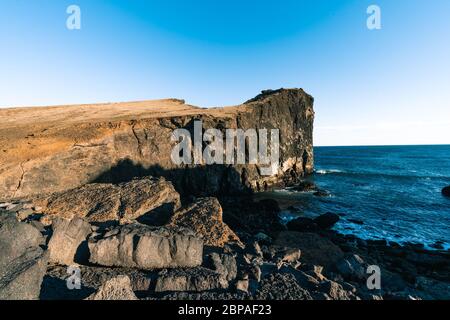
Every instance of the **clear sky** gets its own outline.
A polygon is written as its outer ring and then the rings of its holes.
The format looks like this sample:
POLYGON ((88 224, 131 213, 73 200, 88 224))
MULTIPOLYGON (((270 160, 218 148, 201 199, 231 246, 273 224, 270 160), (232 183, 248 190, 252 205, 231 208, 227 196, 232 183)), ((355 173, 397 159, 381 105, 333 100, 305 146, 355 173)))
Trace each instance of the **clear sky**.
POLYGON ((315 145, 424 144, 450 143, 450 0, 301 0, 283 1, 223 0, 160 1, 128 0, 0 0, 0 107, 144 100, 171 97, 184 98, 188 103, 203 106, 235 105, 253 97, 263 89, 286 87, 301 87, 315 97, 315 145), (367 6, 375 4, 381 8, 382 30, 367 30, 367 6), (66 29, 67 7, 73 3, 81 8, 81 30, 66 29))

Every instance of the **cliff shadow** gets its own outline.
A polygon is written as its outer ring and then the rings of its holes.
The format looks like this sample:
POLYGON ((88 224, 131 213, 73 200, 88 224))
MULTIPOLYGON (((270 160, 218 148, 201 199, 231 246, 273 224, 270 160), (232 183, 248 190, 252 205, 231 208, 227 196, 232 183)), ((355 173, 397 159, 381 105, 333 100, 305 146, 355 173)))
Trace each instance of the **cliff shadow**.
POLYGON ((218 165, 218 164, 203 166, 187 166, 170 169, 166 169, 158 165, 153 165, 147 167, 128 158, 120 161, 108 170, 100 174, 89 182, 94 183, 111 183, 116 184, 124 182, 128 182, 134 179, 147 176, 162 177, 171 182, 178 193, 184 198, 191 197, 214 196, 218 197, 232 195, 249 195, 253 193, 249 186, 241 182, 246 180, 246 175, 245 171, 241 174, 237 169, 230 165, 218 165))

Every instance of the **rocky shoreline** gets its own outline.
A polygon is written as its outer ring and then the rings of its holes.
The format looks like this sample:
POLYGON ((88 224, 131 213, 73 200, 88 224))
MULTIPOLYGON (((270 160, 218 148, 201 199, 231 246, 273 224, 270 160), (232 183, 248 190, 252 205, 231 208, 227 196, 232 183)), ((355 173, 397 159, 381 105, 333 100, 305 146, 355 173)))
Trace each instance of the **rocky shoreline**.
MULTIPOLYGON (((428 251, 418 245, 401 246, 383 241, 368 241, 336 233, 331 227, 340 219, 337 214, 324 212, 316 219, 299 218, 286 225, 281 222, 279 203, 272 199, 256 199, 253 194, 271 188, 291 186, 300 191, 315 188, 302 179, 314 169, 312 136, 314 115, 313 98, 301 89, 267 90, 240 106, 204 109, 188 105, 182 100, 171 99, 128 103, 0 110, 8 121, 0 125, 0 299, 41 299, 45 300, 82 299, 97 300, 218 299, 263 300, 282 299, 305 300, 412 299, 450 299, 450 252, 442 250, 428 251), (176 165, 169 159, 174 143, 170 138, 175 129, 194 130, 194 121, 202 121, 205 127, 220 129, 233 128, 245 129, 276 128, 280 130, 279 167, 272 176, 264 176, 257 164, 213 165, 176 165), (379 270, 381 285, 368 286, 368 278, 379 270)), ((313 190, 317 196, 327 196, 326 190, 313 190)))
POLYGON ((98 193, 98 185, 87 185, 70 191, 71 201, 64 201, 64 195, 57 201, 17 201, 0 204, 0 299, 85 299, 96 300, 113 299, 126 300, 141 299, 150 300, 169 299, 196 300, 200 299, 253 300, 319 300, 450 299, 450 252, 442 250, 429 251, 418 245, 401 246, 383 241, 367 241, 351 236, 341 235, 330 229, 340 216, 327 212, 316 219, 299 218, 284 226, 279 216, 280 211, 277 201, 268 199, 257 201, 251 196, 184 198, 176 192, 170 182, 160 178, 146 177, 133 180, 125 185, 112 185, 98 193), (378 266, 381 272, 381 288, 372 290, 367 287, 368 266, 378 266), (119 188, 122 201, 120 207, 110 206, 119 188), (69 288, 76 283, 79 269, 79 288, 69 288), (154 192, 137 192, 151 187, 154 192))

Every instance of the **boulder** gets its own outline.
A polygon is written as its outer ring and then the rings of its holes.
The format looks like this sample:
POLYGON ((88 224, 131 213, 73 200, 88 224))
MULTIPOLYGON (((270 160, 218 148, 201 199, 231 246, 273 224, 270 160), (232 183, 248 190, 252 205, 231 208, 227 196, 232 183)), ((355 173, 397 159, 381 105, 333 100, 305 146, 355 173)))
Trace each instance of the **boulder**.
POLYGON ((48 259, 48 253, 43 251, 40 247, 31 247, 20 251, 23 253, 19 256, 0 266, 0 300, 36 300, 40 298, 41 286, 47 267, 48 259))
POLYGON ((276 200, 266 199, 255 202, 249 197, 242 197, 238 198, 234 197, 225 197, 220 199, 224 210, 224 219, 229 226, 234 230, 241 230, 252 234, 263 233, 269 237, 271 237, 278 232, 287 229, 281 222, 279 215, 281 210, 276 200))
POLYGON ((240 243, 240 239, 223 221, 222 215, 223 213, 222 208, 219 202, 216 198, 201 198, 186 207, 179 210, 174 214, 170 221, 169 226, 189 228, 194 231, 195 234, 203 239, 205 245, 218 247, 222 247, 229 242, 236 242, 240 243))
POLYGON ((14 212, 9 213, 2 213, 0 216, 0 299, 17 300, 23 300, 38 299, 40 294, 41 284, 47 267, 48 255, 39 247, 44 243, 44 239, 41 233, 32 225, 18 221, 14 212))
POLYGON ((355 254, 353 254, 341 260, 336 264, 337 271, 346 279, 358 280, 362 280, 367 278, 366 269, 367 271, 367 265, 361 257, 355 254))
POLYGON ((218 273, 208 269, 200 267, 196 268, 188 269, 180 269, 164 270, 159 273, 156 283, 155 292, 180 291, 193 291, 197 292, 218 289, 224 289, 228 288, 228 282, 218 273))
POLYGON ((450 186, 446 186, 448 187, 444 187, 442 190, 442 195, 444 195, 446 197, 450 197, 450 186))
POLYGON ((267 259, 277 263, 285 262, 288 263, 293 263, 299 260, 301 255, 301 251, 297 248, 284 247, 282 246, 275 245, 271 246, 264 246, 264 257, 267 259))
POLYGON ((256 299, 261 300, 312 300, 312 298, 308 291, 302 288, 297 281, 293 275, 289 273, 275 273, 270 275, 266 278, 262 280, 259 288, 256 293, 256 299))
POLYGON ((21 222, 18 221, 15 214, 10 212, 11 213, 2 213, 0 216, 0 270, 4 265, 8 264, 15 259, 21 256, 30 248, 35 248, 44 243, 44 238, 37 228, 30 224, 21 222))
POLYGON ((318 189, 317 191, 313 193, 314 196, 321 197, 329 197, 331 194, 327 191, 322 189, 318 189))
POLYGON ((324 229, 328 229, 332 227, 338 222, 340 218, 339 215, 332 213, 326 213, 314 219, 314 221, 320 228, 324 229))
POLYGON ((105 266, 113 266, 137 268, 147 270, 184 267, 195 267, 201 265, 202 261, 203 247, 203 242, 190 231, 185 229, 180 229, 160 227, 150 227, 137 223, 132 224, 114 228, 105 234, 98 239, 90 239, 88 244, 90 253, 90 257, 89 261, 94 264, 105 266))
POLYGON ((416 281, 416 285, 418 288, 427 292, 434 298, 432 299, 441 300, 450 300, 450 283, 447 281, 437 281, 437 280, 425 277, 417 277, 416 281))
POLYGON ((237 266, 236 259, 233 255, 229 254, 221 254, 213 252, 207 256, 208 259, 207 264, 210 268, 223 276, 227 281, 231 281, 235 279, 237 275, 237 266))
POLYGON ((319 286, 319 291, 325 294, 333 300, 355 300, 356 298, 353 293, 345 290, 339 283, 329 280, 324 280, 319 286))
POLYGON ((126 221, 134 220, 154 210, 164 206, 169 206, 172 210, 178 208, 180 204, 180 198, 178 194, 171 183, 162 178, 144 177, 145 178, 135 179, 129 182, 117 184, 99 183, 88 184, 65 192, 57 193, 37 202, 42 204, 44 213, 48 215, 57 216, 71 219, 74 217, 80 217, 84 218, 89 222, 114 222, 122 219, 126 221))
POLYGON ((50 262, 65 265, 72 265, 76 259, 76 262, 87 262, 88 255, 87 248, 87 237, 92 232, 90 224, 83 219, 75 216, 72 220, 61 218, 57 218, 52 225, 53 233, 48 245, 48 249, 50 253, 50 262))
POLYGON ((318 189, 316 185, 312 182, 310 181, 304 180, 302 181, 301 181, 294 187, 292 189, 299 192, 305 192, 318 191, 318 189))
POLYGON ((70 290, 67 285, 68 274, 68 270, 67 266, 50 264, 48 268, 42 284, 41 300, 83 300, 95 293, 108 281, 114 278, 125 275, 130 278, 132 291, 139 295, 143 296, 149 293, 151 286, 154 286, 152 273, 138 269, 122 268, 116 268, 80 265, 78 266, 82 276, 81 287, 79 290, 70 290))
POLYGON ((314 233, 303 233, 290 231, 280 232, 278 237, 275 241, 276 245, 300 249, 302 253, 301 260, 302 263, 307 263, 313 265, 320 265, 327 269, 335 266, 338 261, 343 258, 344 254, 340 248, 328 239, 314 233))
POLYGON ((123 275, 111 279, 107 281, 93 294, 85 300, 138 300, 132 289, 130 278, 127 276, 123 275))
POLYGON ((243 280, 238 280, 236 283, 236 289, 237 291, 241 291, 247 293, 249 288, 249 279, 241 279, 243 280))

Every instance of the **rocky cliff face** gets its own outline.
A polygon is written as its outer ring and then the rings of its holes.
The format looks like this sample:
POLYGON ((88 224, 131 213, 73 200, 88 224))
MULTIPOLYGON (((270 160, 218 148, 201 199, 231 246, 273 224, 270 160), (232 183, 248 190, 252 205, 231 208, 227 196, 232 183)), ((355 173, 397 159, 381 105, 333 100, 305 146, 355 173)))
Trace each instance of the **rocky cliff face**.
POLYGON ((259 191, 274 185, 293 183, 305 173, 313 172, 312 132, 314 115, 313 98, 301 89, 281 89, 274 91, 267 91, 239 106, 221 108, 203 109, 187 105, 181 100, 164 100, 114 104, 37 108, 5 109, 0 111, 0 199, 23 198, 68 190, 93 182, 111 183, 126 182, 137 176, 165 176, 181 194, 210 195, 248 191, 259 191), (204 128, 280 129, 280 145, 279 170, 272 176, 261 176, 259 165, 175 165, 171 159, 171 152, 175 144, 170 138, 174 129, 183 128, 192 131, 195 120, 201 120, 204 128))

